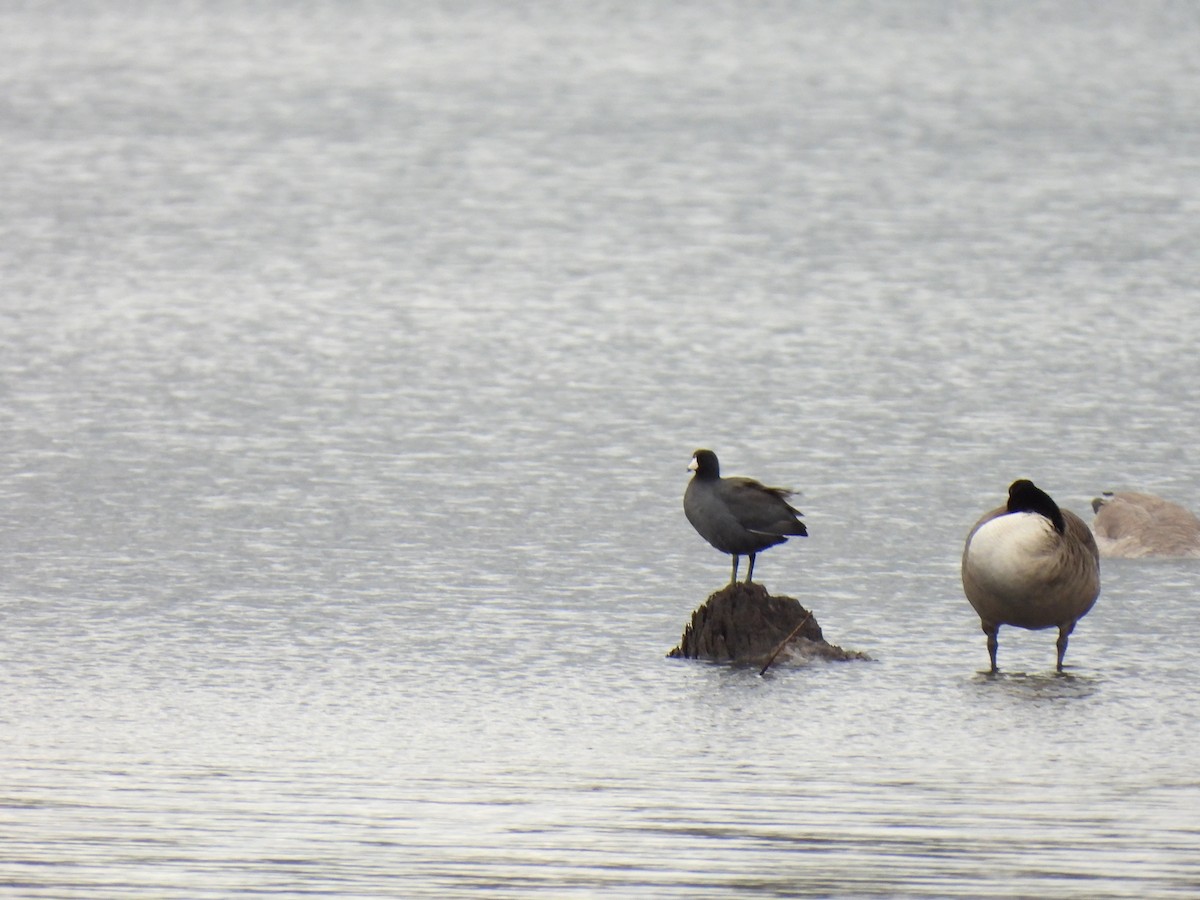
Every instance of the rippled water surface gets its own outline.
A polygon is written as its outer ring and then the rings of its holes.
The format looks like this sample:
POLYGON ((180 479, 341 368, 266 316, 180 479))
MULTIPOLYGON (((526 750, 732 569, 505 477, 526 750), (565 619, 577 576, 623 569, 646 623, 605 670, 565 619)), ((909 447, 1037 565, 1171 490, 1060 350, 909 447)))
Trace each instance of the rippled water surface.
POLYGON ((0 895, 55 898, 562 896, 1196 897, 1200 892, 1196 563, 1106 560, 1101 600, 1072 636, 1067 676, 1054 675, 1054 634, 1001 631, 1000 677, 987 677, 984 638, 957 581, 965 530, 1022 476, 1082 515, 1102 489, 1152 490, 1199 510, 1200 19, 1191 4, 1034 4, 993 10, 950 4, 506 4, 471 1, 446 7, 374 3, 61 4, 0 11, 0 609, 0 895), (756 576, 813 608, 828 638, 873 660, 754 670, 666 660, 692 610, 727 577, 728 563, 690 530, 680 506, 692 450, 713 447, 727 470, 797 487, 811 535, 760 556, 756 576))

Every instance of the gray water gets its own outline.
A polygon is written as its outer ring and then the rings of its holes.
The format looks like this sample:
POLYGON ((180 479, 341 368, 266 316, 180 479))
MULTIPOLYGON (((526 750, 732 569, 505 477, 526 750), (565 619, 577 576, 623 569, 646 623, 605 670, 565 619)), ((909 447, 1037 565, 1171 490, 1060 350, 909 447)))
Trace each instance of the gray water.
POLYGON ((1079 514, 1102 489, 1147 489, 1199 509, 1200 17, 1194 4, 719 3, 123 3, 98 1, 0 9, 0 895, 27 898, 638 896, 1159 898, 1200 896, 1196 563, 1106 560, 1101 600, 1073 635, 1065 677, 1053 674, 1054 634, 1001 631, 1000 677, 988 677, 984 638, 957 579, 964 533, 1016 477, 1030 477, 1079 514), (760 556, 757 578, 812 607, 830 641, 869 653, 873 662, 776 666, 769 673, 665 659, 693 609, 727 578, 728 562, 691 531, 679 506, 693 449, 715 448, 727 470, 797 487, 811 534, 760 556))

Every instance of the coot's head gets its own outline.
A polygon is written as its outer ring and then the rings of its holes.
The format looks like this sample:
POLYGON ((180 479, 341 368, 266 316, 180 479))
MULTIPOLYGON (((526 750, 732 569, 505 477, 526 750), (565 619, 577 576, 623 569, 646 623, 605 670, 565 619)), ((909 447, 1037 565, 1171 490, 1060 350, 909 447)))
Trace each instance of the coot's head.
POLYGON ((719 464, 717 456, 713 451, 706 449, 698 449, 694 453, 690 463, 688 469, 696 473, 696 477, 703 479, 714 479, 719 477, 719 464))

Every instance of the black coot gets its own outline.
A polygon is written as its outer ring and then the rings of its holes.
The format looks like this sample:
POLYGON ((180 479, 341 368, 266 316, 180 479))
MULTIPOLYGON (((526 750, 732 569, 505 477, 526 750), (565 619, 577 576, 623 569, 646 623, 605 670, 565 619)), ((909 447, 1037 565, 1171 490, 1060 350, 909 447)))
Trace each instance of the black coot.
POLYGON ((798 518, 801 514, 786 501, 792 492, 784 489, 768 487, 753 479, 744 477, 720 477, 718 457, 711 450, 701 449, 695 452, 688 468, 695 473, 685 492, 684 501, 685 514, 698 533, 715 548, 733 556, 731 583, 736 582, 740 555, 749 555, 749 570, 745 581, 751 583, 756 554, 764 549, 786 541, 790 536, 807 536, 807 528, 798 518))

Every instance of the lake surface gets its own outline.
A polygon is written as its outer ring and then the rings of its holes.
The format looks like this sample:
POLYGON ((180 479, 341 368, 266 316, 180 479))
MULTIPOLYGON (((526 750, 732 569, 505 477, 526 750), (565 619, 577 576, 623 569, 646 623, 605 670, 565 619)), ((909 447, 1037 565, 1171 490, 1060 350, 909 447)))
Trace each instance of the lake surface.
POLYGON ((25 898, 625 896, 1176 898, 1200 896, 1196 561, 1104 561, 1102 598, 1073 634, 1064 677, 1054 675, 1054 632, 1000 632, 1000 677, 988 677, 985 639, 958 582, 967 528, 1024 476, 1085 517, 1100 490, 1149 490, 1200 510, 1200 53, 1200 14, 1193 4, 574 4, 464 2, 443 6, 373 3, 70 3, 0 10, 0 610, 0 895, 25 898), (717 450, 725 470, 796 487, 811 535, 761 555, 755 576, 812 608, 831 642, 868 653, 873 661, 749 670, 666 659, 694 608, 727 579, 728 561, 694 534, 680 508, 693 449, 717 450))

